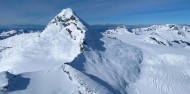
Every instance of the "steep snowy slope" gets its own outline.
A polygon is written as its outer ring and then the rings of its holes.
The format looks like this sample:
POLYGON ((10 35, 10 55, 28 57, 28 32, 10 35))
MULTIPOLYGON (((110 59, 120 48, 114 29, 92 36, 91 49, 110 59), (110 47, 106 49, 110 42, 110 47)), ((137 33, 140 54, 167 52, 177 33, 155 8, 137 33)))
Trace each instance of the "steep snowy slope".
POLYGON ((92 79, 98 83, 105 87, 111 92, 114 94, 126 94, 131 83, 135 82, 139 77, 140 69, 140 64, 142 61, 142 55, 141 51, 137 48, 133 46, 129 45, 117 40, 113 39, 102 38, 101 41, 103 42, 102 47, 95 47, 98 49, 90 49, 88 48, 73 61, 70 65, 78 70, 82 71, 92 79))
MULTIPOLYGON (((69 51, 72 51, 68 53, 79 54, 83 49, 83 44, 85 36, 86 28, 81 22, 75 15, 71 9, 67 9, 65 10, 64 10, 60 13, 51 21, 50 22, 47 26, 45 30, 41 33, 41 37, 44 38, 48 38, 48 40, 53 40, 50 42, 54 43, 58 41, 62 43, 59 44, 63 45, 67 45, 68 46, 64 46, 63 52, 71 50, 69 51), (69 48, 66 48, 67 47, 69 48)), ((77 56, 75 55, 73 56, 70 57, 73 58, 77 56)))
POLYGON ((47 68, 53 68, 53 67, 67 62, 71 62, 79 53, 83 51, 83 45, 85 34, 86 29, 85 27, 74 14, 72 10, 70 9, 65 9, 60 13, 48 24, 46 28, 40 35, 32 36, 32 33, 27 35, 26 37, 27 34, 11 37, 1 41, 2 47, 4 47, 4 43, 6 44, 8 43, 14 46, 5 46, 14 49, 6 50, 2 55, 0 66, 7 66, 4 68, 0 68, 0 71, 6 71, 8 70, 15 73, 30 72, 36 71, 43 70, 47 68), (25 68, 20 68, 23 67, 25 68))
POLYGON ((190 91, 190 65, 188 43, 183 43, 179 40, 189 42, 189 27, 183 27, 174 25, 166 25, 147 27, 152 29, 144 28, 129 30, 124 27, 119 27, 113 30, 108 30, 103 34, 95 31, 87 24, 75 15, 75 14, 70 8, 65 9, 51 20, 43 32, 39 33, 33 33, 16 35, 2 40, 0 40, 0 94, 188 94, 190 91), (181 42, 180 43, 169 45, 175 39, 181 42), (163 42, 169 43, 166 45, 157 45, 163 42), (162 38, 161 42, 155 41, 162 38), (153 36, 156 40, 151 39, 153 36), (151 40, 149 42, 147 38, 151 40))
POLYGON ((2 92, 12 94, 58 94, 60 93, 73 94, 127 94, 130 84, 135 82, 138 79, 140 71, 139 65, 143 60, 141 51, 135 47, 114 39, 105 38, 99 33, 94 31, 84 22, 75 16, 75 15, 71 9, 65 9, 60 13, 48 24, 46 28, 41 34, 37 34, 33 33, 26 35, 25 34, 12 37, 0 41, 0 44, 3 46, 10 47, 10 49, 3 50, 0 63, 2 67, 0 67, 2 82, 0 86, 2 92), (21 84, 17 86, 18 83, 23 83, 21 84), (2 72, 7 71, 9 72, 2 72))
POLYGON ((0 94, 35 94, 44 94, 42 93, 49 94, 63 94, 61 93, 68 94, 113 94, 109 90, 100 84, 99 84, 83 73, 75 69, 68 65, 64 65, 60 67, 56 67, 53 69, 48 70, 44 71, 28 73, 24 73, 16 75, 8 72, 1 72, 0 75, 0 81, 1 79, 0 88, 0 94))
MULTIPOLYGON (((1 53, 0 66, 0 72, 9 71, 1 74, 3 78, 1 81, 0 86, 2 92, 13 94, 40 94, 44 93, 46 94, 63 93, 70 94, 74 93, 75 94, 80 94, 77 88, 74 84, 67 80, 69 77, 65 71, 63 67, 57 68, 57 67, 61 66, 65 63, 71 62, 78 54, 82 52, 84 48, 83 45, 85 34, 86 28, 74 14, 71 9, 65 9, 55 17, 47 26, 45 30, 41 33, 33 33, 17 35, 0 41, 1 49, 2 49, 1 53), (15 76, 10 78, 8 76, 9 74, 15 76), (25 74, 28 75, 25 83, 25 74), (19 83, 23 83, 24 84, 16 85, 19 83), (48 78, 46 81, 42 79, 48 78), (49 84, 54 84, 51 86, 47 85, 49 84), (37 71, 44 71, 40 73, 37 71), (13 77, 17 77, 18 75, 18 79, 13 77), (57 84, 55 81, 59 81, 57 84), (53 78, 56 79, 54 82, 53 78), (26 73, 31 72, 33 73, 26 73)), ((85 89, 83 92, 87 92, 85 89)), ((102 86, 97 86, 100 87, 102 86)))

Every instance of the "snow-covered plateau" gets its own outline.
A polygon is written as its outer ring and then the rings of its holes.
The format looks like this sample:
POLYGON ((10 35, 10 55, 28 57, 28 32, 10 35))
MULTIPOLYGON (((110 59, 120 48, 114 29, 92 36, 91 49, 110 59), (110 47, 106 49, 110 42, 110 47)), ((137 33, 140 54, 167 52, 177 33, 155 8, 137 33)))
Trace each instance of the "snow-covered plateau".
POLYGON ((103 33, 95 31, 92 27, 79 18, 70 8, 63 9, 63 10, 51 20, 42 32, 36 32, 17 34, 15 30, 1 33, 0 36, 5 37, 0 42, 0 94, 189 94, 190 92, 190 27, 171 24, 161 25, 154 25, 149 27, 143 28, 127 29, 127 26, 118 27, 114 29, 107 30, 103 33))

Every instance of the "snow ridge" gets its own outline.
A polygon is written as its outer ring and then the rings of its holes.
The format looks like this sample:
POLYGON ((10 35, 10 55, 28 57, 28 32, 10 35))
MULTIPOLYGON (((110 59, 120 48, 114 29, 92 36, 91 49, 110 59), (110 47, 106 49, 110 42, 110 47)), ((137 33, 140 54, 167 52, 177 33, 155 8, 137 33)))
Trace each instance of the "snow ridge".
POLYGON ((160 30, 169 31, 181 31, 190 32, 190 27, 186 26, 182 26, 173 24, 167 24, 163 25, 153 25, 149 27, 141 28, 139 28, 133 29, 133 32, 136 32, 143 31, 141 32, 146 31, 156 31, 160 30))
POLYGON ((142 39, 140 40, 146 41, 148 43, 161 45, 173 47, 189 47, 190 45, 190 27, 186 26, 182 26, 173 24, 167 24, 163 25, 153 25, 149 27, 139 28, 137 28, 129 30, 125 27, 117 27, 119 28, 107 30, 104 34, 104 35, 113 34, 131 34, 138 35, 140 39, 141 37, 142 39))
MULTIPOLYGON (((164 25, 155 25, 146 28, 128 29, 124 26, 117 27, 116 29, 111 29, 102 34, 100 32, 96 32, 87 24, 75 15, 71 8, 63 9, 63 10, 50 21, 44 31, 40 33, 33 33, 21 34, 6 38, 0 41, 0 94, 154 94, 189 94, 190 90, 190 69, 189 54, 190 36, 189 27, 170 24, 164 25)), ((15 33, 11 31, 9 35, 15 33)))

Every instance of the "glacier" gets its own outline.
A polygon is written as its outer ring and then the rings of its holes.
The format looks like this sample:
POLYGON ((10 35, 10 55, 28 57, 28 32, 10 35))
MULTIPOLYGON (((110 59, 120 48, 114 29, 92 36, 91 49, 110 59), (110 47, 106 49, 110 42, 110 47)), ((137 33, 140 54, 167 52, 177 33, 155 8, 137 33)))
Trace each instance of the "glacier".
POLYGON ((13 30, 9 32, 3 32, 0 36, 6 37, 0 41, 0 94, 189 94, 190 90, 190 43, 190 27, 171 24, 161 25, 155 25, 148 27, 129 29, 125 26, 118 27, 114 29, 110 29, 103 32, 98 32, 76 15, 76 14, 72 9, 68 8, 63 10, 51 20, 42 32, 34 32, 18 34, 13 30))

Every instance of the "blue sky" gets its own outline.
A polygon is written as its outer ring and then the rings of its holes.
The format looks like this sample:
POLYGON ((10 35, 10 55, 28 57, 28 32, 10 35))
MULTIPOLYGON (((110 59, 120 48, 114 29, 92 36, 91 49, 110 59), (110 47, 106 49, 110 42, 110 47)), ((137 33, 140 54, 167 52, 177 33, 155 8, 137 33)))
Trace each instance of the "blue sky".
POLYGON ((75 11, 77 15, 88 23, 91 24, 126 24, 130 25, 139 24, 168 24, 166 23, 175 24, 190 24, 190 0, 0 0, 0 25, 11 24, 40 24, 45 25, 57 14, 64 8, 70 7, 71 8, 75 11))

